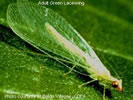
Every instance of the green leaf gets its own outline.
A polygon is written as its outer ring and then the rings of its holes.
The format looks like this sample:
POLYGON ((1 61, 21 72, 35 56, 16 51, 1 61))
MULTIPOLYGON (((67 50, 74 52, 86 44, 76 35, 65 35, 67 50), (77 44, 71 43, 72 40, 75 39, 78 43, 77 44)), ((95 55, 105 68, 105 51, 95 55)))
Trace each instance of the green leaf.
MULTIPOLYGON (((109 1, 105 0, 88 0, 85 6, 84 7, 76 6, 48 6, 52 8, 61 15, 78 30, 79 33, 89 42, 91 46, 93 46, 98 55, 104 64, 111 70, 110 66, 114 67, 118 73, 122 78, 123 82, 124 92, 122 93, 117 92, 119 91, 111 91, 112 93, 112 100, 116 99, 117 100, 129 100, 133 98, 132 79, 133 74, 132 72, 133 66, 132 68, 133 62, 133 45, 132 22, 132 15, 133 11, 132 8, 132 4, 133 4, 131 0, 113 0, 109 1)), ((37 51, 30 46, 27 47, 28 44, 24 43, 21 39, 16 36, 10 31, 7 32, 5 28, 1 26, 0 33, 0 40, 4 42, 4 43, 0 44, 1 45, 5 45, 7 46, 2 46, 1 50, 6 47, 10 47, 12 46, 14 47, 8 50, 16 50, 13 52, 20 50, 22 54, 29 49, 33 51, 37 51)), ((90 96, 85 99, 89 100, 92 99, 97 98, 100 96, 102 96, 98 89, 94 90, 91 86, 87 86, 84 88, 89 89, 91 88, 91 90, 86 90, 83 92, 90 96)), ((5 66, 0 67, 0 69, 4 73, 8 72, 8 69, 4 69, 8 64, 9 58, 3 59, 3 55, 1 58, 0 56, 0 63, 1 63, 5 62, 5 66)), ((0 99, 2 100, 6 99, 2 95, 6 94, 3 89, 3 85, 1 85, 0 88, 2 88, 1 90, 0 99)), ((75 79, 75 81, 79 80, 80 83, 76 84, 79 85, 81 82, 82 78, 76 78, 72 75, 71 74, 65 77, 70 77, 75 79)), ((0 7, 7 8, 8 4, 5 0, 1 0, 0 3, 1 5, 3 1, 5 4, 1 6, 0 7)), ((8 57, 9 55, 5 52, 9 52, 5 48, 4 50, 0 52, 0 55, 5 53, 5 56, 8 57)), ((11 84, 13 86, 13 78, 10 78, 10 83, 5 85, 5 87, 9 87, 7 85, 11 84)), ((30 58, 26 55, 28 58, 21 60, 23 61, 17 60, 13 63, 21 62, 30 58)), ((15 70, 12 64, 8 65, 12 68, 11 72, 15 70)), ((0 13, 2 13, 6 15, 5 9, 4 11, 2 8, 0 13)), ((4 84, 7 80, 3 78, 3 81, 0 80, 0 83, 4 82, 4 84)), ((29 85, 30 79, 28 77, 29 82, 25 83, 26 85, 30 87, 29 85)), ((66 88, 65 88, 66 93, 72 91, 66 88)), ((20 91, 27 91, 27 89, 25 90, 21 87, 20 91)), ((6 18, 2 17, 6 24, 6 18)), ((63 66, 61 67, 63 72, 61 73, 65 73, 64 72, 63 66)), ((29 88, 29 91, 24 94, 31 92, 32 92, 29 88)), ((10 52, 10 57, 12 57, 12 52, 10 52)), ((17 87, 19 86, 14 86, 15 89, 19 88, 17 87)), ((20 73, 16 73, 14 75, 16 76, 20 73)), ((23 56, 19 56, 18 59, 19 59, 23 56)), ((20 86, 25 82, 21 81, 22 82, 20 86)), ((6 88, 6 90, 11 90, 8 88, 6 88)), ((57 69, 60 70, 60 67, 59 69, 57 65, 57 69)), ((40 64, 44 62, 38 62, 40 64)), ((38 61, 38 58, 36 58, 35 63, 37 59, 38 61)), ((25 76, 29 77, 29 73, 28 75, 25 76)), ((76 86, 72 89, 77 88, 76 86)), ((28 63, 23 63, 24 65, 28 63)), ((22 77, 23 78, 24 77, 20 75, 20 77, 22 77)), ((16 85, 17 85, 17 81, 16 80, 16 85)), ((20 66, 22 65, 18 65, 18 67, 20 66)), ((21 69, 19 69, 21 73, 21 69)), ((55 85, 56 87, 59 85, 55 85)), ((8 1, 11 2, 12 4, 12 1, 8 1)), ((40 92, 39 88, 38 91, 40 92)), ((50 91, 46 92, 49 93, 50 91)), ((100 100, 100 97, 99 99, 96 100, 100 100)), ((58 80, 58 78, 55 79, 58 80)), ((63 86, 60 87, 63 88, 63 86)), ((0 77, 1 78, 4 76, 0 77)), ((57 91, 52 91, 55 92, 57 91)))

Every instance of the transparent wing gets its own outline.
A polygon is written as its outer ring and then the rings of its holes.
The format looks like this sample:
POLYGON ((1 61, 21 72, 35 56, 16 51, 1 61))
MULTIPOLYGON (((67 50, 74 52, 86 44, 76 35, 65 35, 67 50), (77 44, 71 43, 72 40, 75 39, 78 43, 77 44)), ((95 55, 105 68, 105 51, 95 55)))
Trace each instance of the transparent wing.
POLYGON ((86 42, 78 33, 64 18, 60 16, 52 10, 45 7, 40 6, 36 4, 29 2, 16 2, 18 3, 10 4, 8 8, 7 15, 8 22, 13 31, 19 36, 26 41, 43 52, 44 51, 46 50, 60 56, 69 60, 72 61, 77 60, 78 62, 80 58, 81 61, 85 61, 84 60, 81 56, 77 55, 67 48, 64 44, 60 43, 59 39, 55 38, 48 30, 46 26, 46 23, 48 23, 63 37, 73 45, 76 46, 84 52, 89 54, 91 55, 92 51, 94 54, 93 56, 96 57, 96 56, 92 49, 91 48, 86 42))

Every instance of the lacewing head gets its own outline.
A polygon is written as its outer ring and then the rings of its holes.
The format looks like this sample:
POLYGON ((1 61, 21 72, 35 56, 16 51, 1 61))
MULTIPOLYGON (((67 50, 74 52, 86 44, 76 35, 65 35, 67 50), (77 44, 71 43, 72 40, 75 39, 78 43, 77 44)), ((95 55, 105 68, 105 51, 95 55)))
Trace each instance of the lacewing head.
POLYGON ((122 84, 122 80, 116 80, 118 81, 113 81, 112 83, 112 87, 117 89, 118 91, 122 92, 123 91, 122 84))

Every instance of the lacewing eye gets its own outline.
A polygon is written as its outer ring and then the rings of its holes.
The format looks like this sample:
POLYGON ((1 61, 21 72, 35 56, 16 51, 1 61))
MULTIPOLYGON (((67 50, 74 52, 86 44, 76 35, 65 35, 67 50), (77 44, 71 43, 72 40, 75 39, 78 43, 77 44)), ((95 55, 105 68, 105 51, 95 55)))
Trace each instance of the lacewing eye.
POLYGON ((118 86, 118 82, 114 81, 112 83, 112 87, 117 88, 118 86))

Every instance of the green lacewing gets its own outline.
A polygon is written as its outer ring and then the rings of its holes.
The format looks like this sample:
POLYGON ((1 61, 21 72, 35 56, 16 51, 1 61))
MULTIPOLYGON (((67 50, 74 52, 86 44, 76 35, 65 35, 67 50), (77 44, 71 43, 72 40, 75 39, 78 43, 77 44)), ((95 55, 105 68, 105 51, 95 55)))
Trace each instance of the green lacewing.
POLYGON ((14 32, 15 33, 21 38, 29 43, 38 49, 43 52, 48 51, 53 53, 54 54, 58 55, 58 57, 64 58, 73 64, 77 66, 81 67, 87 71, 90 77, 94 80, 98 80, 100 84, 107 88, 109 87, 112 88, 112 87, 117 89, 122 92, 122 80, 116 78, 111 75, 109 70, 105 67, 96 54, 93 50, 74 28, 62 17, 58 14, 56 13, 52 10, 43 6, 43 7, 33 3, 29 2, 18 2, 9 5, 7 13, 7 18, 9 25, 14 32))

